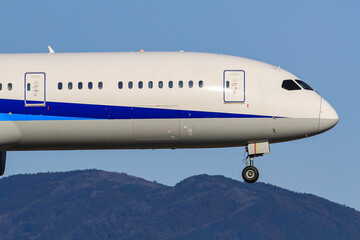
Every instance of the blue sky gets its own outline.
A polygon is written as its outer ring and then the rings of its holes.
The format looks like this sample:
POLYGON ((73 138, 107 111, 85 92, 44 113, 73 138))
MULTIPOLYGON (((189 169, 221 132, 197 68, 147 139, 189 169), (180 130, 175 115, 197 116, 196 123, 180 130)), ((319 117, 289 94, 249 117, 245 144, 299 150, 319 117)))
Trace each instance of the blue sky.
MULTIPOLYGON (((299 192, 311 193, 360 210, 360 192, 358 188, 360 181, 360 159, 357 152, 359 133, 359 117, 360 35, 359 1, 177 1, 109 1, 103 0, 71 1, 20 0, 16 1, 3 1, 0 6, 0 53, 46 52, 49 44, 58 52, 138 51, 142 49, 149 51, 175 51, 179 50, 220 53, 252 58, 280 66, 305 80, 333 105, 340 117, 338 125, 328 132, 308 139, 271 145, 271 154, 256 159, 255 163, 260 171, 260 181, 268 183, 299 192)), ((244 165, 242 161, 243 148, 228 149, 172 150, 137 150, 79 151, 9 152, 8 157, 6 176, 17 174, 94 168, 121 172, 170 185, 175 184, 185 178, 197 174, 218 174, 240 180, 244 165)))

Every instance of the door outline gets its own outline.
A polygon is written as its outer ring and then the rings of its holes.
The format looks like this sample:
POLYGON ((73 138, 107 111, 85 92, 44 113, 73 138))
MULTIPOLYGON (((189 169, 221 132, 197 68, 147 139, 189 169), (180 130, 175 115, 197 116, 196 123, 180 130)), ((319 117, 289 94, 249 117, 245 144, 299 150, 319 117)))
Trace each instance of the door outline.
POLYGON ((45 72, 26 72, 24 76, 24 99, 25 107, 42 107, 46 106, 46 76, 45 72), (33 74, 41 74, 44 76, 43 81, 43 100, 41 101, 37 101, 27 100, 27 75, 31 75, 33 74))
POLYGON ((243 70, 224 70, 223 75, 223 99, 224 103, 234 103, 238 102, 240 103, 244 103, 246 98, 245 93, 245 80, 246 82, 245 71, 243 70), (243 86, 244 90, 243 94, 244 96, 242 101, 238 100, 240 101, 227 101, 226 98, 226 72, 243 72, 244 76, 243 82, 244 84, 243 86))

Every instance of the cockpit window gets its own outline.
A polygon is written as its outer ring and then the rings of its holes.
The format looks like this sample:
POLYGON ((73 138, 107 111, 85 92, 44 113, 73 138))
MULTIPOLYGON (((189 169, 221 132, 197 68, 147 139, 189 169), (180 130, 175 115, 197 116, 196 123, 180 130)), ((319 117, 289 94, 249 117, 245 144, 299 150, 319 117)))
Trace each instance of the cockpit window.
POLYGON ((301 90, 301 89, 294 81, 289 79, 290 80, 284 80, 282 83, 282 88, 286 89, 287 90, 301 90))
POLYGON ((312 90, 313 92, 313 88, 306 83, 300 80, 295 80, 301 87, 307 90, 312 90))

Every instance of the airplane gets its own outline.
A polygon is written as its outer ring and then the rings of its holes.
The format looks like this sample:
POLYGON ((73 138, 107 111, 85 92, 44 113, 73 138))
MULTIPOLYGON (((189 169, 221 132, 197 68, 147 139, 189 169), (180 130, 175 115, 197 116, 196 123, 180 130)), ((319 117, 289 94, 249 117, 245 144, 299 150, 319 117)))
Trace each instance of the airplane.
POLYGON ((279 67, 255 60, 234 56, 209 53, 185 52, 156 52, 56 53, 49 47, 51 53, 0 54, 0 175, 4 175, 7 151, 51 150, 107 149, 166 149, 244 147, 247 153, 246 166, 241 173, 245 182, 254 183, 259 179, 259 172, 254 165, 254 158, 270 152, 270 144, 305 138, 325 132, 336 125, 339 118, 334 108, 305 82, 291 73, 279 67))

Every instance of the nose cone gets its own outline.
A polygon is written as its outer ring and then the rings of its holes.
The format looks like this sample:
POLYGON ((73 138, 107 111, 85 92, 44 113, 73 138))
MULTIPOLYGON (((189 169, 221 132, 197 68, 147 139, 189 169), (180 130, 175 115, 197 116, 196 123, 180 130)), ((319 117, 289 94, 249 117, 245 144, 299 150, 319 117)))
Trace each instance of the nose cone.
POLYGON ((339 119, 338 115, 332 106, 323 98, 322 98, 320 111, 319 122, 319 133, 325 132, 333 127, 338 123, 339 119))

